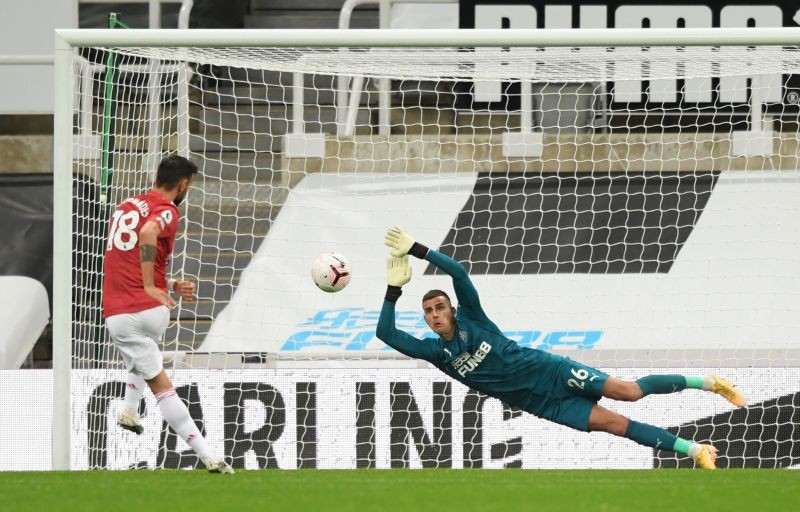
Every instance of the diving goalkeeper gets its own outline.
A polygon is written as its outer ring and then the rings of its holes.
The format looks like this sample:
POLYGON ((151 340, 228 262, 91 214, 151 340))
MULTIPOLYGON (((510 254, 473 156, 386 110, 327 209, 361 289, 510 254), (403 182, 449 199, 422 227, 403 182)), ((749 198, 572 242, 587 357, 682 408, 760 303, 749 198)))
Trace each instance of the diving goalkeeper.
POLYGON ((384 243, 393 250, 388 262, 388 285, 376 332, 378 338, 403 354, 426 360, 451 377, 472 388, 539 417, 582 431, 600 431, 627 438, 643 445, 691 456, 699 468, 715 469, 717 452, 715 447, 682 439, 659 427, 634 421, 596 404, 601 397, 633 402, 651 394, 675 393, 689 387, 717 393, 739 407, 746 406, 745 397, 734 385, 716 376, 650 375, 631 382, 621 380, 567 358, 543 351, 520 346, 506 337, 484 313, 476 290, 463 266, 451 258, 416 242, 403 228, 395 227, 387 231, 384 243), (438 337, 421 340, 395 328, 395 303, 401 295, 401 287, 410 281, 411 271, 408 261, 408 254, 428 261, 451 276, 459 308, 453 307, 447 294, 440 290, 431 290, 422 297, 422 305, 426 323, 438 337))

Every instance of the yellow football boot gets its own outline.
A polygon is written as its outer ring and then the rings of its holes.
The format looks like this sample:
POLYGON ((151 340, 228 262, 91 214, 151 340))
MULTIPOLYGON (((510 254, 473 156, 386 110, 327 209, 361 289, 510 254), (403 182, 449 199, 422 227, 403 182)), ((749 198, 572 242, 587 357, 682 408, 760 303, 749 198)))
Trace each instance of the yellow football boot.
POLYGON ((712 374, 708 376, 713 380, 711 391, 725 398, 738 407, 744 407, 746 404, 746 398, 735 385, 715 375, 712 374))
POLYGON ((699 454, 693 458, 697 468, 713 470, 717 468, 715 463, 717 456, 717 449, 711 445, 701 445, 701 450, 699 454))

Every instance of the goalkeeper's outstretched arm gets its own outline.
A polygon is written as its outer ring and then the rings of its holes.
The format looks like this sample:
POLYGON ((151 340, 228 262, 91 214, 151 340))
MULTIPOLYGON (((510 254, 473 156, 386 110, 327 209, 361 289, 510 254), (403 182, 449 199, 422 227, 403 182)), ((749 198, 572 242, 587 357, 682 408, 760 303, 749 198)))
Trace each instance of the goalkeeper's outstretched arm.
POLYGON ((408 263, 408 255, 401 258, 390 256, 387 262, 387 277, 388 285, 383 305, 381 311, 376 331, 377 337, 396 350, 408 356, 427 360, 435 363, 439 353, 435 345, 438 340, 421 340, 403 331, 397 329, 395 325, 395 305, 402 292, 401 287, 409 281, 411 276, 411 269, 408 263))
POLYGON ((398 257, 404 256, 408 254, 427 261, 451 276, 459 307, 467 310, 474 316, 480 318, 485 317, 480 302, 478 293, 471 280, 468 273, 461 263, 435 250, 429 248, 417 242, 398 225, 387 230, 384 241, 387 246, 393 249, 392 255, 398 257))

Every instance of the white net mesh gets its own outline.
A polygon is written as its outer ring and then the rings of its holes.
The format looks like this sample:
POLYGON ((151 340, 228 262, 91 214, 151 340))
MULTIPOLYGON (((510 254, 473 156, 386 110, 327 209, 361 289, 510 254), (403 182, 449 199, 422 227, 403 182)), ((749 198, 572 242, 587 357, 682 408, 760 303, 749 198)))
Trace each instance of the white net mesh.
MULTIPOLYGON (((751 409, 735 411, 718 396, 689 392, 611 408, 721 448, 720 466, 776 467, 798 464, 791 425, 797 423, 800 231, 796 91, 797 47, 653 47, 649 48, 408 49, 146 48, 82 49, 76 56, 73 318, 73 467, 186 467, 198 464, 188 447, 165 426, 149 393, 143 403, 145 434, 139 438, 116 427, 126 373, 107 338, 101 315, 102 250, 113 205, 149 189, 159 158, 176 151, 197 162, 201 173, 188 194, 170 273, 198 282, 198 300, 175 308, 162 344, 169 373, 212 446, 239 467, 642 467, 692 464, 629 442, 573 432, 513 410, 389 349, 374 336, 385 282, 384 228, 400 223, 420 241, 465 263, 488 314, 510 338, 525 346, 565 354, 624 379, 652 373, 723 373, 750 394, 751 409), (351 263, 352 281, 344 291, 328 295, 315 288, 308 271, 318 255, 335 249, 351 263)), ((420 338, 429 333, 417 301, 431 287, 452 291, 448 278, 422 262, 414 262, 414 277, 398 303, 398 327, 420 338)))
POLYGON ((169 61, 179 60, 219 66, 232 66, 257 70, 333 75, 339 76, 344 69, 350 75, 403 80, 530 80, 558 82, 589 82, 609 79, 613 76, 621 80, 650 79, 674 80, 687 78, 744 77, 778 73, 789 73, 798 66, 800 56, 795 47, 706 47, 702 46, 660 47, 605 47, 490 48, 261 48, 111 48, 115 52, 146 59, 154 58, 169 61))

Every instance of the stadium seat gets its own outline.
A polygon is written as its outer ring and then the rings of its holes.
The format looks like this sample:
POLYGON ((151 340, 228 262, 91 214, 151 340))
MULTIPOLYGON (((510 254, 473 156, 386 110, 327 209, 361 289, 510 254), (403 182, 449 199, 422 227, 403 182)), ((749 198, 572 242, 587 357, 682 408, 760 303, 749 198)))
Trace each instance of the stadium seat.
POLYGON ((33 348, 37 340, 48 323, 50 318, 50 312, 47 292, 44 286, 37 280, 32 278, 19 276, 0 276, 0 288, 3 292, 0 298, 0 323, 3 327, 0 331, 0 370, 19 368, 33 348))

